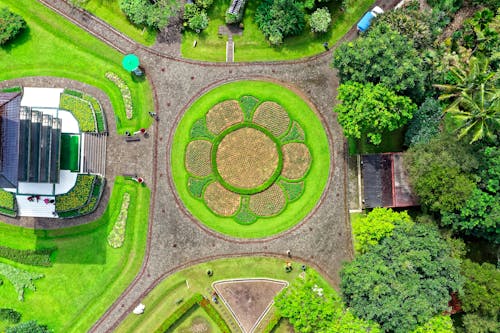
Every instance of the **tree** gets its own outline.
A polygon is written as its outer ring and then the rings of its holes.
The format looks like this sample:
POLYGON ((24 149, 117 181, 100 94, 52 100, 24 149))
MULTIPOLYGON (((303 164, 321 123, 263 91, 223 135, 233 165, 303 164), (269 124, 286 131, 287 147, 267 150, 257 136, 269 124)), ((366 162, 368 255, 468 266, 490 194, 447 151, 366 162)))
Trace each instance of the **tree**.
POLYGON ((461 208, 464 203, 469 199, 475 187, 475 183, 471 173, 478 165, 478 161, 472 153, 471 148, 463 145, 446 135, 442 135, 431 140, 426 144, 423 143, 412 146, 407 152, 404 160, 408 170, 411 183, 414 190, 419 197, 422 205, 434 212, 451 212, 461 208))
POLYGON ((439 127, 442 115, 442 109, 438 101, 432 98, 427 98, 424 102, 414 114, 408 125, 407 131, 405 135, 405 144, 409 146, 419 143, 425 143, 429 142, 431 138, 435 137, 440 132, 439 127))
POLYGON ((178 9, 179 3, 174 0, 158 0, 154 1, 136 0, 120 0, 119 4, 121 9, 127 16, 131 22, 137 25, 149 27, 155 29, 160 29, 166 26, 170 17, 176 13, 178 9))
POLYGON ((498 83, 500 78, 498 72, 491 71, 488 59, 472 57, 467 65, 458 65, 450 69, 450 75, 454 84, 437 84, 436 87, 444 91, 439 98, 441 100, 449 100, 452 102, 445 108, 445 112, 449 112, 452 116, 462 123, 458 129, 459 138, 467 137, 471 137, 470 143, 477 141, 486 137, 491 140, 495 139, 496 134, 500 127, 500 90, 498 83))
POLYGON ((466 314, 463 318, 463 322, 467 332, 498 332, 500 329, 498 314, 500 313, 500 272, 495 266, 488 263, 484 263, 480 265, 467 259, 461 264, 462 273, 466 279, 460 298, 462 303, 462 308, 466 314))
POLYGON ((189 19, 188 24, 189 28, 193 30, 198 33, 207 28, 208 26, 209 20, 208 16, 204 10, 200 11, 199 11, 189 19))
POLYGON ((311 31, 314 32, 322 33, 327 32, 328 29, 331 23, 331 16, 329 11, 327 7, 323 7, 325 8, 320 8, 311 14, 310 21, 311 31))
POLYGON ((427 75, 420 57, 412 42, 398 32, 394 31, 386 23, 381 23, 369 30, 366 36, 358 38, 353 41, 344 42, 334 52, 333 66, 337 69, 341 82, 354 81, 364 83, 383 84, 397 93, 412 97, 416 102, 423 96, 425 88, 425 82, 427 75))
POLYGON ((392 131, 406 124, 418 107, 407 97, 397 95, 383 85, 363 84, 355 82, 348 82, 339 86, 338 91, 338 99, 343 102, 333 109, 338 115, 338 121, 343 128, 345 136, 360 139, 362 135, 366 135, 373 144, 377 145, 381 143, 382 135, 383 131, 392 131))
POLYGON ((38 324, 35 320, 29 320, 31 321, 24 322, 11 327, 6 328, 6 333, 51 333, 51 330, 48 329, 46 325, 42 325, 38 324))
POLYGON ((359 253, 365 253, 373 246, 378 244, 380 240, 386 237, 390 237, 396 225, 403 224, 410 224, 413 222, 407 212, 395 212, 391 209, 381 208, 375 208, 365 216, 353 222, 352 227, 355 240, 355 250, 359 253))
POLYGON ((8 10, 8 8, 0 8, 0 46, 5 44, 9 41, 16 37, 20 32, 26 28, 26 23, 23 18, 19 15, 8 10))
POLYGON ((296 0, 263 0, 257 9, 255 16, 255 20, 260 29, 273 45, 280 45, 285 37, 298 35, 303 31, 305 24, 305 14, 303 4, 296 0))
POLYGON ((450 316, 446 315, 436 315, 430 320, 426 323, 418 327, 410 333, 453 333, 454 331, 453 326, 453 322, 450 316))
POLYGON ((379 323, 383 330, 394 332, 409 332, 426 323, 434 316, 441 313, 448 308, 450 293, 461 288, 463 281, 459 269, 459 260, 450 257, 450 250, 446 242, 442 240, 436 227, 432 225, 416 224, 409 226, 405 224, 395 228, 391 237, 384 238, 379 244, 372 247, 368 253, 356 257, 351 263, 345 264, 341 272, 341 290, 346 304, 352 309, 354 314, 366 320, 373 320, 379 323))
POLYGON ((275 297, 275 306, 279 314, 289 320, 297 332, 308 333, 349 332, 364 332, 379 333, 380 330, 377 324, 365 321, 354 316, 350 310, 346 309, 341 299, 334 290, 313 271, 308 270, 303 278, 299 277, 287 288, 275 297))

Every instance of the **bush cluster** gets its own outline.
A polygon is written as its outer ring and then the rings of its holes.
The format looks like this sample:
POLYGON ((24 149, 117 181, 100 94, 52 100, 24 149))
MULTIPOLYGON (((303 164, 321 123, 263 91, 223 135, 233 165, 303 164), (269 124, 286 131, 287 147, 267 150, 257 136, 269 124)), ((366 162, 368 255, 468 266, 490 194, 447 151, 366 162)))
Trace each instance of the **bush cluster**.
POLYGON ((332 20, 331 17, 330 13, 327 7, 323 7, 325 8, 320 8, 311 14, 310 21, 311 31, 313 32, 322 33, 327 32, 332 20))
MULTIPOLYGON (((60 218, 69 218, 76 217, 88 214, 94 212, 100 200, 101 195, 104 188, 104 180, 102 177, 93 175, 95 179, 93 183, 91 191, 87 198, 87 202, 82 206, 72 209, 60 212, 57 212, 60 218)), ((57 197, 56 202, 57 204, 57 197)))
POLYGON ((126 115, 127 119, 132 119, 133 115, 133 106, 131 94, 130 90, 128 86, 122 78, 121 78, 116 74, 112 72, 107 72, 105 75, 107 79, 108 79, 114 83, 120 90, 125 106, 126 115))
POLYGON ((94 114, 92 106, 89 102, 82 99, 73 95, 65 94, 61 94, 59 108, 71 112, 75 117, 78 121, 80 128, 82 132, 95 132, 96 128, 94 114))
POLYGON ((6 191, 2 189, 0 189, 0 207, 7 208, 5 209, 13 210, 14 208, 15 197, 13 193, 11 192, 6 191))
POLYGON ((21 320, 21 313, 9 308, 0 308, 0 321, 7 321, 11 323, 16 324, 21 320))
POLYGON ((0 275, 1 275, 11 282, 15 289, 18 294, 18 298, 20 301, 24 301, 24 289, 29 289, 36 292, 36 288, 33 281, 44 277, 44 275, 27 271, 8 265, 9 264, 0 263, 0 275))
POLYGON ((88 201, 92 193, 94 182, 97 176, 95 175, 90 175, 78 174, 75 186, 68 192, 64 194, 56 196, 56 202, 55 204, 57 212, 62 212, 77 209, 85 205, 88 201))
POLYGON ((263 0, 257 9, 255 17, 255 21, 260 29, 272 45, 278 45, 282 44, 285 37, 294 36, 301 34, 305 26, 305 14, 303 4, 296 0, 263 0))
POLYGON ((203 296, 201 294, 197 293, 191 297, 180 305, 171 315, 166 318, 163 322, 153 333, 161 333, 165 332, 188 311, 195 305, 203 300, 203 296))
POLYGON ((177 12, 179 2, 174 0, 153 1, 143 0, 120 0, 119 5, 121 9, 126 15, 131 22, 137 25, 148 27, 154 29, 161 29, 167 25, 170 17, 174 16, 177 12))
POLYGON ((220 330, 224 333, 230 333, 231 331, 229 327, 225 321, 222 317, 214 307, 207 299, 203 299, 199 304, 205 311, 208 315, 217 325, 220 330))
POLYGON ((197 0, 193 3, 187 3, 184 8, 184 16, 183 14, 184 22, 184 26, 186 26, 197 33, 199 33, 207 28, 209 23, 209 19, 207 11, 211 6, 213 4, 213 0, 197 0))
POLYGON ((8 10, 8 8, 0 8, 0 46, 5 44, 11 40, 23 30, 26 28, 26 23, 23 18, 19 15, 8 10))
POLYGON ((124 193, 122 203, 118 217, 111 231, 108 236, 107 240, 109 245, 114 248, 120 248, 123 244, 125 239, 126 223, 128 214, 128 210, 130 201, 130 193, 124 193))
POLYGON ((50 256, 57 250, 57 247, 37 249, 35 250, 25 250, 15 249, 3 246, 0 246, 0 257, 4 258, 20 263, 27 265, 42 266, 51 266, 50 256))

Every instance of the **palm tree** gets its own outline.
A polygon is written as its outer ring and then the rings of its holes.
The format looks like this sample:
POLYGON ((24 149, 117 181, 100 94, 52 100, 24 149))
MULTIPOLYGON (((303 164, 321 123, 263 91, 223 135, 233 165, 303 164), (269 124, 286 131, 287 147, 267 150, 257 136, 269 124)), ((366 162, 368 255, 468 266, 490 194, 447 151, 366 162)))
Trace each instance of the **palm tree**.
POLYGON ((458 129, 458 137, 462 138, 469 135, 471 136, 471 143, 484 138, 493 139, 500 126, 500 101, 499 72, 491 72, 489 65, 489 60, 485 58, 480 58, 472 57, 468 65, 455 66, 449 70, 456 84, 452 84, 434 85, 445 92, 438 98, 441 100, 451 100, 451 103, 443 110, 453 115, 457 119, 461 121, 461 125, 458 129))

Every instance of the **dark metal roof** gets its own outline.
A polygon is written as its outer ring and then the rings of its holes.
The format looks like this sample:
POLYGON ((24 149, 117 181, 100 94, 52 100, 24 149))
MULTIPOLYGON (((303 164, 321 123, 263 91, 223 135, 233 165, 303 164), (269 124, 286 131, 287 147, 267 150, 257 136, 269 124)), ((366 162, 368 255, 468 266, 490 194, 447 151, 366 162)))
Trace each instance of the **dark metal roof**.
POLYGON ((14 92, 12 93, 0 93, 0 187, 13 188, 17 187, 18 171, 18 156, 19 134, 19 113, 22 94, 19 92, 14 92))

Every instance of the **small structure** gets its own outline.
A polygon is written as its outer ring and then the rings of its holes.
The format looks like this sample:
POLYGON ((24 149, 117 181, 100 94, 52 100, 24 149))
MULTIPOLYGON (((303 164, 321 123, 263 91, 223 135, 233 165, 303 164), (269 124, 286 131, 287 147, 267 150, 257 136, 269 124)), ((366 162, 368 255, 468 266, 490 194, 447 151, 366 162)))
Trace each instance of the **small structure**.
POLYGON ((419 205, 419 202, 410 185, 408 175, 403 163, 403 153, 385 153, 379 154, 362 155, 362 171, 364 199, 365 208, 386 207, 409 207, 419 205))
POLYGON ((139 76, 143 76, 143 73, 139 67, 140 63, 139 58, 134 54, 128 54, 123 58, 122 63, 122 65, 124 69, 135 74, 139 76))
POLYGON ((134 308, 133 313, 139 315, 139 314, 143 314, 145 309, 145 305, 141 303, 139 305, 134 308))
POLYGON ((231 24, 240 22, 243 16, 244 9, 246 2, 246 0, 232 0, 231 4, 226 13, 226 23, 231 24))
POLYGON ((357 26, 358 31, 363 32, 367 31, 369 28, 371 24, 372 19, 378 15, 384 13, 383 9, 377 6, 375 6, 372 10, 366 13, 358 23, 357 26))

